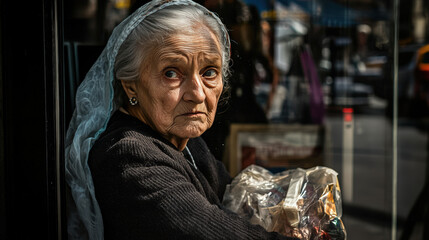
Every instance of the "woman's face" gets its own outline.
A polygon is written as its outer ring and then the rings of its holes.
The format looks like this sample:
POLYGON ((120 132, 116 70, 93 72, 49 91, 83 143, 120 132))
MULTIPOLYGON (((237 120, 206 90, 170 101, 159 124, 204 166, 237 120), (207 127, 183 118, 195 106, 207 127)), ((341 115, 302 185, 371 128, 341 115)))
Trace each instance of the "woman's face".
POLYGON ((141 120, 159 132, 179 149, 183 149, 188 139, 199 136, 211 127, 214 120, 218 101, 223 90, 222 73, 222 61, 220 44, 213 33, 203 26, 198 26, 190 31, 173 35, 169 37, 155 47, 143 62, 140 81, 135 84, 135 93, 139 103, 131 109, 130 113, 136 116, 141 120))

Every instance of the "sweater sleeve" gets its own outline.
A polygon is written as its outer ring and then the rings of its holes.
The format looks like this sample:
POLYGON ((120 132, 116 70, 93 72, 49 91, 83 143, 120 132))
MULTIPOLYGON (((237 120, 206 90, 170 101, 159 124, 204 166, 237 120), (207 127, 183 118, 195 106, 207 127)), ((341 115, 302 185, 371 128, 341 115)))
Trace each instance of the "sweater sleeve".
POLYGON ((96 196, 102 212, 105 229, 105 239, 290 239, 275 233, 268 233, 261 227, 249 223, 235 214, 222 209, 220 205, 210 203, 193 178, 188 165, 174 159, 163 151, 158 152, 154 150, 147 151, 148 147, 140 141, 121 141, 104 151, 100 149, 93 149, 90 161, 90 166, 94 181, 96 196))

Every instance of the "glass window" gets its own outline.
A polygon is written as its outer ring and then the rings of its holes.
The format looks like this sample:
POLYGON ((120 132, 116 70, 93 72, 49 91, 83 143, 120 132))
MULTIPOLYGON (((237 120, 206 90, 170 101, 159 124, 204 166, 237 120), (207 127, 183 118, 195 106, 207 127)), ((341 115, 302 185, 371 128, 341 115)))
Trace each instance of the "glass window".
MULTIPOLYGON (((338 171, 343 201, 343 218, 349 239, 420 239, 429 232, 427 188, 428 179, 429 77, 429 4, 423 0, 400 1, 390 0, 203 0, 197 1, 218 14, 229 29, 232 42, 232 75, 230 79, 231 92, 227 103, 220 105, 214 125, 203 136, 215 156, 224 162, 233 176, 252 163, 263 166, 274 172, 300 167, 326 166, 338 171)), ((73 109, 72 101, 74 92, 86 72, 98 56, 114 27, 125 17, 147 1, 119 0, 102 1, 89 0, 85 1, 65 1, 65 16, 66 82, 71 83, 66 96, 69 101, 67 113, 73 109)))

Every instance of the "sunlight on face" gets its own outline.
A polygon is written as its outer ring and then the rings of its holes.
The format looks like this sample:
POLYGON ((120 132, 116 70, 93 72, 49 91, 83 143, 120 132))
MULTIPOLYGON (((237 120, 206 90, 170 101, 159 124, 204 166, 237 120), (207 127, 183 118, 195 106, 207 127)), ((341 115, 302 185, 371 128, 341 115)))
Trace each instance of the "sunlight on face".
POLYGON ((199 136, 211 127, 214 120, 218 101, 223 90, 222 73, 222 57, 219 43, 213 33, 203 26, 199 26, 186 33, 181 33, 170 36, 152 50, 143 67, 140 81, 137 85, 137 97, 139 101, 140 119, 162 134, 166 138, 180 149, 185 146, 188 139, 199 136))

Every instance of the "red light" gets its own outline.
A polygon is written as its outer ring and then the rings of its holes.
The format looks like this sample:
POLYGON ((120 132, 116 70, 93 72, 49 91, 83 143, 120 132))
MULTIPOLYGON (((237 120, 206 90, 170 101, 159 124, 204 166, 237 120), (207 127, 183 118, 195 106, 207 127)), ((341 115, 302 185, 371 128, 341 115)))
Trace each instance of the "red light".
POLYGON ((352 122, 353 118, 353 108, 343 108, 344 118, 344 122, 352 122))
POLYGON ((353 108, 343 108, 343 113, 353 113, 353 108))

